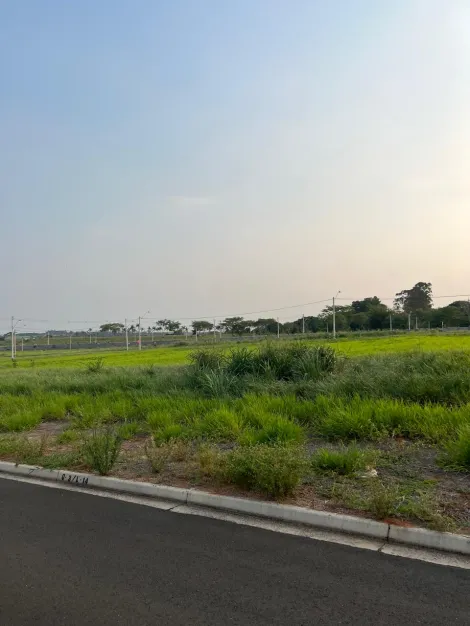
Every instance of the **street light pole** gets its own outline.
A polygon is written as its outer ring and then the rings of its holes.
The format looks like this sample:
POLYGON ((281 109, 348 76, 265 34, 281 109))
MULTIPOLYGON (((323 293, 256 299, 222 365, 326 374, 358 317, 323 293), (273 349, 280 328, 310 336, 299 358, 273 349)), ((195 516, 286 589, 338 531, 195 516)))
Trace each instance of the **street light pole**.
POLYGON ((142 350, 141 330, 141 319, 146 315, 150 313, 150 311, 147 311, 143 316, 139 316, 138 320, 139 326, 139 346, 139 350, 142 350))
POLYGON ((14 316, 12 316, 11 319, 11 357, 13 361, 15 358, 14 339, 14 316))
POLYGON ((336 339, 336 315, 335 300, 341 291, 339 290, 336 295, 332 300, 333 300, 333 339, 336 339))
POLYGON ((128 331, 127 318, 125 320, 125 331, 126 347, 126 351, 130 350, 129 349, 128 331))

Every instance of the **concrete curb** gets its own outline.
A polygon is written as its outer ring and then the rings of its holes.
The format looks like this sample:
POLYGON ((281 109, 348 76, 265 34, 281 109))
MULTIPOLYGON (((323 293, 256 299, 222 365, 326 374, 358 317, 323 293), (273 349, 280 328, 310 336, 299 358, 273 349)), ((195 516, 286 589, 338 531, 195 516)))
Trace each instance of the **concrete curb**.
POLYGON ((52 470, 0 461, 0 473, 4 473, 50 481, 60 482, 81 487, 94 488, 172 501, 182 504, 201 506, 287 522, 297 523, 332 531, 364 536, 381 540, 470 556, 470 536, 439 532, 416 528, 407 528, 363 518, 267 502, 217 495, 197 490, 180 488, 73 472, 66 470, 52 470))

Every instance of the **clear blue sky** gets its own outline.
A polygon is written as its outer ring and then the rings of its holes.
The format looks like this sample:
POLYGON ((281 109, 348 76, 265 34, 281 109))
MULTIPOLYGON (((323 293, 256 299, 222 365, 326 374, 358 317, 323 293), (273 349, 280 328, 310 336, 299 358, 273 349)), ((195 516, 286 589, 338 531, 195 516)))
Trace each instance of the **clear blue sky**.
MULTIPOLYGON (((326 298, 340 289, 346 297, 390 296, 420 280, 432 281, 436 294, 470 293, 470 6, 467 0, 236 0, 79 0, 0 0, 0 209, 2 218, 0 315, 63 321, 121 319, 150 310, 155 317, 185 317, 254 311, 326 298)), ((319 310, 281 311, 283 317, 319 310)))

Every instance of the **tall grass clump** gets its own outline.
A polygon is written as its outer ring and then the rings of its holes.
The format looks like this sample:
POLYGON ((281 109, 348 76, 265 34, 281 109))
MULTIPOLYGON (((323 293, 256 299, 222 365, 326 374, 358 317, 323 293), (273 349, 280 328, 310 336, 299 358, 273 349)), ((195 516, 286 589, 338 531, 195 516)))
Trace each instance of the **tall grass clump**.
POLYGON ((319 380, 317 384, 309 389, 304 386, 303 393, 304 397, 314 397, 319 394, 331 395, 343 398, 358 396, 362 398, 388 398, 423 404, 431 403, 453 406, 470 402, 470 377, 467 373, 470 369, 470 354, 463 352, 446 352, 416 352, 371 356, 349 359, 341 371, 332 376, 319 380))
POLYGON ((216 369, 214 370, 205 368, 194 372, 191 377, 192 384, 194 388, 208 398, 219 398, 232 395, 241 395, 243 388, 240 379, 223 369, 216 369))
POLYGON ((216 370, 221 368, 225 361, 223 353, 219 350, 212 348, 201 348, 191 352, 189 356, 190 363, 197 369, 202 370, 216 370))
POLYGON ((213 350, 199 350, 192 353, 190 359, 195 369, 204 373, 215 372, 220 378, 223 372, 228 380, 239 379, 245 377, 263 378, 268 380, 289 381, 300 379, 315 380, 324 374, 335 370, 338 359, 337 354, 330 346, 310 346, 304 343, 297 343, 280 346, 269 344, 252 349, 245 347, 231 349, 226 357, 213 350))
POLYGON ((449 442, 446 446, 445 451, 440 460, 441 465, 447 468, 462 471, 470 472, 470 425, 466 428, 460 430, 457 437, 449 442))
POLYGON ((85 438, 83 445, 82 452, 84 459, 90 467, 101 475, 107 475, 113 467, 118 457, 121 448, 122 440, 113 429, 108 428, 104 430, 95 430, 85 438))
POLYGON ((351 475, 359 471, 363 471, 373 465, 375 460, 375 455, 372 451, 362 450, 354 445, 335 450, 325 448, 317 450, 311 457, 311 466, 315 473, 330 473, 342 475, 351 475))
POLYGON ((406 403, 398 400, 372 399, 364 399, 356 395, 348 400, 327 396, 318 396, 313 403, 312 410, 315 416, 310 424, 314 434, 333 440, 374 439, 390 436, 401 436, 409 438, 421 438, 432 443, 440 443, 450 438, 462 427, 470 424, 470 404, 453 408, 431 404, 406 403))

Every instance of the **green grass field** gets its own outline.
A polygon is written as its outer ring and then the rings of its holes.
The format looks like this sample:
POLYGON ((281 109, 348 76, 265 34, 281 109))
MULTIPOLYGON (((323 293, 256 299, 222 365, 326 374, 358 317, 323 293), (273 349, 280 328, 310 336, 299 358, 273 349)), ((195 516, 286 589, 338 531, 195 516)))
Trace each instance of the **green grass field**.
MULTIPOLYGON (((146 348, 139 352, 134 348, 128 352, 124 350, 71 350, 57 350, 37 353, 27 352, 17 352, 17 362, 19 367, 64 368, 70 367, 75 368, 84 367, 86 363, 98 358, 103 359, 104 365, 111 367, 134 367, 154 364, 158 366, 181 365, 187 364, 190 353, 198 346, 189 346, 146 348)), ((412 334, 406 335, 351 339, 339 339, 335 342, 328 342, 309 339, 308 343, 316 345, 320 343, 332 346, 341 353, 351 356, 355 356, 416 351, 440 351, 457 350, 470 351, 470 335, 439 335, 412 334)), ((11 357, 5 352, 0 355, 0 368, 6 368, 11 367, 11 357)), ((218 348, 228 350, 238 345, 217 344, 218 348)), ((246 345, 252 349, 258 344, 250 344, 246 345)), ((272 339, 271 344, 277 343, 272 339)))
POLYGON ((378 338, 339 339, 336 343, 312 340, 214 346, 204 345, 195 355, 190 347, 164 347, 139 351, 57 352, 19 355, 16 367, 5 354, 0 369, 0 458, 17 462, 76 469, 189 486, 215 485, 251 491, 273 498, 311 498, 313 507, 320 497, 332 511, 337 507, 367 511, 379 520, 391 515, 440 529, 467 528, 470 487, 470 336, 409 335, 378 338))

